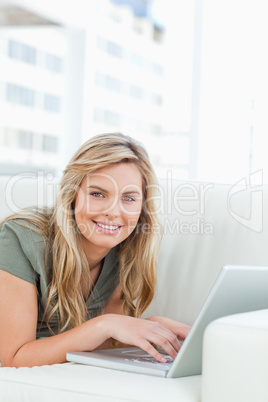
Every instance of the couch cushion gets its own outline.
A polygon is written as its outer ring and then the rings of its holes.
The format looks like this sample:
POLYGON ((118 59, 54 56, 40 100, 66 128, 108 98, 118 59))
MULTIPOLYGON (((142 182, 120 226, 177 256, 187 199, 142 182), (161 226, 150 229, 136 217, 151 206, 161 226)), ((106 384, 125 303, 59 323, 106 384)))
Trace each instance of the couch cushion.
POLYGON ((164 235, 161 247, 157 275, 158 284, 154 301, 146 312, 145 316, 159 314, 192 324, 217 276, 222 266, 227 264, 268 265, 268 249, 267 245, 268 233, 268 186, 261 185, 251 187, 250 183, 233 185, 217 184, 213 183, 170 181, 166 180, 160 182, 161 197, 159 203, 159 208, 164 226, 164 235))
POLYGON ((66 363, 67 364, 27 368, 0 368, 0 402, 5 402, 9 401, 16 402, 35 401, 42 402, 52 401, 63 402, 82 402, 90 400, 90 402, 144 401, 149 402, 165 401, 196 402, 200 402, 201 384, 201 376, 196 376, 177 379, 168 379, 129 373, 76 364, 66 363))

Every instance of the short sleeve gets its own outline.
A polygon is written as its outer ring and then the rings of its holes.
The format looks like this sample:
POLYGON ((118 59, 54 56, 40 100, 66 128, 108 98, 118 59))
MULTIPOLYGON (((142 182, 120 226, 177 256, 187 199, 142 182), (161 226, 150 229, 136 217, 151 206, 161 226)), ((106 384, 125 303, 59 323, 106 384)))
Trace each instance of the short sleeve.
POLYGON ((6 222, 1 226, 0 231, 0 269, 10 273, 16 276, 33 284, 36 284, 36 274, 27 256, 27 253, 25 249, 25 245, 31 244, 31 238, 29 234, 29 229, 26 228, 14 222, 6 222))

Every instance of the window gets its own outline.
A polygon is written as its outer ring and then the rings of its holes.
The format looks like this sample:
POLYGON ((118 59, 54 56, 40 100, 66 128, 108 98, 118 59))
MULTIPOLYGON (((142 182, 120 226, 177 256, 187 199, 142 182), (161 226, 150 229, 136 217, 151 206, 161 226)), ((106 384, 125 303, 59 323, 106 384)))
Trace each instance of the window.
POLYGON ((118 58, 122 58, 123 54, 123 50, 121 46, 113 42, 109 41, 107 41, 107 52, 112 55, 118 58))
POLYGON ((162 43, 164 39, 164 31, 165 33, 164 29, 160 28, 161 27, 154 26, 153 29, 153 39, 157 42, 162 43))
POLYGON ((3 127, 1 131, 2 131, 2 142, 3 146, 9 148, 14 147, 18 147, 18 139, 17 130, 13 129, 9 127, 3 127))
POLYGON ((99 108, 96 108, 95 106, 94 111, 94 121, 97 122, 101 123, 104 122, 105 118, 105 114, 103 109, 99 108))
POLYGON ((114 125, 117 126, 120 124, 120 116, 119 114, 112 111, 106 110, 99 108, 95 108, 94 111, 94 120, 97 122, 114 125))
POLYGON ((107 75, 106 78, 106 85, 107 89, 117 92, 120 92, 121 86, 120 80, 117 79, 111 76, 107 75))
POLYGON ((45 94, 44 97, 44 108, 45 110, 50 112, 59 113, 60 111, 60 98, 57 96, 50 94, 45 94))
POLYGON ((161 106, 163 102, 162 95, 145 90, 138 86, 127 83, 109 75, 106 75, 100 72, 95 72, 95 84, 100 87, 106 88, 108 90, 116 92, 129 97, 151 103, 155 105, 161 106))
POLYGON ((34 106, 35 98, 35 92, 31 89, 19 86, 14 84, 8 83, 7 82, 6 89, 6 99, 8 102, 15 103, 25 106, 29 107, 33 107, 34 106))
POLYGON ((107 41, 103 38, 99 36, 97 36, 96 45, 97 43, 97 48, 102 51, 106 52, 107 50, 107 41))
POLYGON ((109 54, 118 58, 121 58, 140 68, 146 69, 158 75, 163 76, 164 72, 163 66, 146 58, 139 54, 127 49, 122 47, 114 42, 107 40, 98 36, 96 41, 98 49, 109 54))
POLYGON ((43 135, 42 144, 42 151, 44 152, 57 153, 58 149, 58 138, 54 136, 45 134, 43 135))
POLYGON ((105 79, 106 75, 98 71, 95 74, 95 84, 102 87, 105 87, 105 79))
POLYGON ((130 96, 137 99, 143 99, 143 90, 139 87, 134 85, 130 85, 130 96))
POLYGON ((133 64, 141 68, 145 67, 145 65, 144 58, 139 54, 132 52, 131 53, 131 60, 132 64, 133 64))
POLYGON ((10 58, 13 58, 29 64, 36 64, 36 50, 35 48, 21 43, 11 39, 8 43, 8 54, 10 58))
POLYGON ((59 57, 49 53, 47 53, 46 56, 46 68, 51 71, 57 73, 62 73, 63 67, 63 60, 59 57))
POLYGON ((118 113, 111 111, 106 110, 105 113, 105 122, 108 124, 115 125, 119 125, 120 123, 120 115, 118 113))
POLYGON ((33 134, 32 132, 20 131, 18 133, 18 144, 19 148, 24 149, 32 149, 33 147, 33 134))
POLYGON ((152 62, 151 68, 154 73, 161 76, 164 74, 164 69, 162 65, 152 62))

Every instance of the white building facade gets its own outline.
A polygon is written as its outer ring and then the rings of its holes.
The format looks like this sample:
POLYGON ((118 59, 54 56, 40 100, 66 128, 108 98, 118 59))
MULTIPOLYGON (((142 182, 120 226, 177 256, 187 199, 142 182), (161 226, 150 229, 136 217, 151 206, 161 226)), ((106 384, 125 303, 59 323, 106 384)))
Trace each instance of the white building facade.
MULTIPOLYGON (((108 0, 91 0, 84 11, 81 26, 75 21, 69 24, 63 21, 61 26, 49 25, 27 26, 5 26, 0 29, 0 169, 0 174, 12 174, 25 171, 41 171, 56 174, 62 169, 78 146, 92 136, 98 133, 120 131, 133 136, 145 144, 158 173, 162 174, 171 167, 187 175, 189 152, 189 138, 184 135, 175 139, 173 131, 171 137, 176 147, 167 155, 169 144, 164 125, 165 89, 165 31, 154 23, 148 15, 136 16, 130 6, 116 4, 108 0), (180 149, 183 162, 182 167, 178 162, 180 149)), ((55 12, 55 19, 50 23, 57 23, 58 16, 55 12)))
POLYGON ((65 37, 59 32, 51 32, 50 28, 41 28, 32 29, 24 27, 0 29, 0 112, 1 116, 0 123, 0 174, 11 174, 19 171, 36 170, 42 169, 54 172, 58 162, 60 139, 63 134, 63 109, 64 81, 63 66, 65 37), (51 41, 47 40, 50 36, 51 41))

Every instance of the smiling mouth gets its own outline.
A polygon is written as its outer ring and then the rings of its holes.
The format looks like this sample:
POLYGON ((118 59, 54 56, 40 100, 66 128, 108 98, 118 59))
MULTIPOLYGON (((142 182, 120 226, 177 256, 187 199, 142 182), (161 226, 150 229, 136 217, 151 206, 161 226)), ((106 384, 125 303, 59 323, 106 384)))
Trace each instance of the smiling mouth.
POLYGON ((113 231, 111 230, 117 230, 122 227, 118 225, 117 226, 115 225, 107 225, 99 223, 95 221, 93 222, 99 227, 103 229, 109 230, 113 231))

